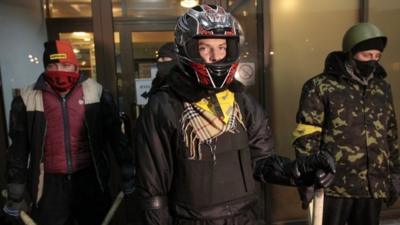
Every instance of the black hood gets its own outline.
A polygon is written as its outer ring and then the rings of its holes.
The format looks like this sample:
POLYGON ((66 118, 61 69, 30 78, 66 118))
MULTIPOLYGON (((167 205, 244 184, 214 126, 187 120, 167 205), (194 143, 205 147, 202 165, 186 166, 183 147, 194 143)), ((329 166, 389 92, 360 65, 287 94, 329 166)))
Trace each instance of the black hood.
POLYGON ((197 81, 190 77, 186 75, 182 71, 178 70, 174 70, 169 74, 169 78, 167 82, 168 86, 170 86, 174 93, 178 95, 182 99, 187 102, 195 102, 199 101, 204 98, 212 95, 221 91, 228 89, 233 92, 241 92, 246 88, 243 84, 236 80, 235 80, 225 89, 213 90, 205 88, 199 85, 197 81))
MULTIPOLYGON (((350 77, 347 75, 349 75, 345 67, 345 63, 348 57, 347 53, 346 53, 339 51, 335 51, 330 53, 329 53, 327 57, 326 56, 325 64, 324 73, 339 76, 343 76, 350 77)), ((383 78, 387 76, 386 72, 383 67, 379 64, 379 65, 374 74, 375 75, 383 78)))

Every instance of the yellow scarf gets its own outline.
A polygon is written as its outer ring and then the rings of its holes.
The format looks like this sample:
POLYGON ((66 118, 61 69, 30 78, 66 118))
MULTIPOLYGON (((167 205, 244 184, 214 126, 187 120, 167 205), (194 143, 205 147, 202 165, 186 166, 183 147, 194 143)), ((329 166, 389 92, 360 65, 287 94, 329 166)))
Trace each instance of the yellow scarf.
MULTIPOLYGON (((226 124, 232 114, 235 100, 234 93, 228 90, 226 90, 216 94, 217 99, 222 111, 223 115, 222 121, 226 124)), ((202 109, 215 115, 217 115, 217 112, 216 114, 213 104, 206 98, 204 98, 198 102, 194 103, 202 109)))

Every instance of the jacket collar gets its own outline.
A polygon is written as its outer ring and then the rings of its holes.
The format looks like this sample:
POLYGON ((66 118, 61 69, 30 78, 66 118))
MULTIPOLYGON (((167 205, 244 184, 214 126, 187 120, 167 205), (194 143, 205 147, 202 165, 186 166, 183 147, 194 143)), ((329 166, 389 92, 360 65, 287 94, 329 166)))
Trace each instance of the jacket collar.
POLYGON ((168 75, 169 77, 167 81, 168 86, 170 86, 173 92, 186 102, 197 102, 204 98, 225 90, 228 89, 233 92, 242 92, 246 87, 238 81, 234 80, 227 88, 219 90, 213 90, 207 89, 199 85, 193 78, 188 76, 184 74, 184 72, 178 70, 174 70, 168 75))
MULTIPOLYGON (((347 59, 347 54, 343 52, 339 51, 334 51, 329 54, 326 58, 325 63, 324 73, 333 75, 338 76, 349 79, 354 80, 346 68, 345 63, 347 59)), ((374 73, 374 76, 381 78, 385 78, 387 76, 386 72, 383 67, 380 64, 374 73)))

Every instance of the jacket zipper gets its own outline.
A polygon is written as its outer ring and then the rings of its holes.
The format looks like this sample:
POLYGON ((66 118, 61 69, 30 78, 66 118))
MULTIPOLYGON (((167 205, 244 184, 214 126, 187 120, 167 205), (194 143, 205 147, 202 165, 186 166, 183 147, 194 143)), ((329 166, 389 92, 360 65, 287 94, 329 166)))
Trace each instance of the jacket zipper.
POLYGON ((60 97, 62 98, 62 107, 63 115, 64 133, 64 137, 65 149, 67 165, 67 174, 72 174, 72 155, 71 151, 70 134, 69 124, 68 111, 66 99, 65 95, 64 97, 60 97))
POLYGON ((366 151, 366 166, 367 172, 366 177, 368 185, 369 193, 372 197, 373 195, 371 192, 370 182, 368 177, 368 173, 369 167, 368 169, 369 162, 368 145, 368 127, 366 117, 366 108, 365 104, 366 96, 365 98, 367 87, 366 85, 362 85, 363 89, 362 96, 363 114, 364 128, 366 139, 365 147, 366 151))
POLYGON ((94 154, 92 146, 92 142, 89 130, 89 127, 86 120, 86 116, 85 115, 84 122, 85 126, 87 130, 87 132, 89 143, 89 147, 91 155, 95 169, 96 176, 99 183, 100 187, 102 191, 103 193, 104 191, 103 185, 102 183, 99 175, 98 168, 96 160, 94 156, 94 154))

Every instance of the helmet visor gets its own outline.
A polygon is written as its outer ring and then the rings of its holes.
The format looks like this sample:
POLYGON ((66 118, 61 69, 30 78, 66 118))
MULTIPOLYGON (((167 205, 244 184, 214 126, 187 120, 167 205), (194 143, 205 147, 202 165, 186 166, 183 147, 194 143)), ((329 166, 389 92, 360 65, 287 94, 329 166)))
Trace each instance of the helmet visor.
MULTIPOLYGON (((204 63, 205 61, 200 54, 199 47, 199 40, 202 39, 217 39, 220 37, 216 36, 212 36, 214 37, 198 37, 194 38, 186 43, 185 48, 185 55, 192 61, 198 63, 204 63)), ((226 53, 224 58, 219 60, 218 61, 218 62, 227 63, 232 63, 237 61, 239 57, 239 38, 237 37, 221 37, 221 39, 225 39, 226 41, 226 53)))

